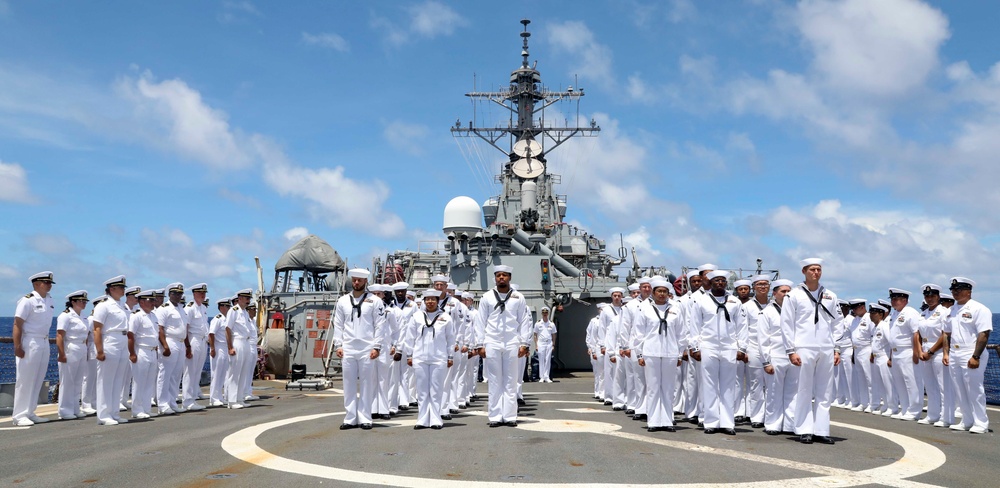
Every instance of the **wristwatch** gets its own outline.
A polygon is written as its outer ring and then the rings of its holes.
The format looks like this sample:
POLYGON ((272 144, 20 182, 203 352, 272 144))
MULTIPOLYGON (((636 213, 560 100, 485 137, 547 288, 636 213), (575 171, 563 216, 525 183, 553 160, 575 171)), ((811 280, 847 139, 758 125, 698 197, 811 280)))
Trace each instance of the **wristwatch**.
POLYGON ((972 358, 978 361, 980 360, 980 355, 973 355, 972 358))

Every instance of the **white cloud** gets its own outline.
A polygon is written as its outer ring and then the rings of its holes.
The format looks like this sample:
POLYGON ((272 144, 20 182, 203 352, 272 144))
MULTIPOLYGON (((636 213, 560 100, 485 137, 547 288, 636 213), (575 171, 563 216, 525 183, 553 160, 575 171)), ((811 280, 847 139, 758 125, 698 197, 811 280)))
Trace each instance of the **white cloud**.
POLYGON ((167 227, 157 230, 146 228, 141 230, 142 247, 137 262, 143 264, 139 277, 147 279, 179 280, 186 283, 193 281, 226 281, 235 280, 254 269, 253 256, 258 255, 265 249, 262 242, 264 236, 259 230, 255 230, 248 236, 227 236, 216 242, 197 242, 180 229, 167 227))
POLYGON ((263 14, 254 4, 248 1, 235 1, 227 0, 222 3, 223 9, 217 16, 218 21, 223 24, 240 23, 246 23, 253 17, 262 18, 263 14))
POLYGON ((425 145, 430 130, 426 125, 409 123, 398 120, 394 120, 386 125, 383 131, 383 136, 388 143, 397 149, 415 156, 420 156, 426 153, 425 145))
POLYGON ((329 33, 311 34, 303 31, 302 36, 303 42, 307 44, 336 50, 337 51, 346 53, 350 51, 350 45, 343 37, 335 33, 329 33))
POLYGON ((414 38, 421 39, 431 39, 441 36, 450 36, 459 28, 467 26, 469 22, 452 8, 442 3, 431 0, 405 8, 408 18, 397 22, 384 17, 374 16, 370 22, 370 27, 379 32, 390 46, 401 46, 411 42, 414 38))
POLYGON ((667 19, 672 23, 676 24, 684 21, 694 19, 697 15, 697 9, 692 0, 669 0, 667 3, 667 19))
POLYGON ((286 241, 292 242, 296 242, 309 235, 309 230, 305 227, 293 227, 295 228, 288 229, 283 235, 286 241))
POLYGON ((26 171, 19 164, 13 163, 5 163, 0 159, 0 201, 4 201, 18 203, 33 203, 37 200, 31 193, 26 171))
POLYGON ((656 248, 650 243, 651 235, 645 226, 641 226, 633 232, 624 235, 622 239, 631 256, 634 249, 635 259, 639 260, 640 265, 645 266, 651 265, 655 260, 650 258, 659 258, 662 252, 656 248))
POLYGON ((582 76, 586 83, 596 83, 607 89, 613 88, 616 84, 613 69, 613 53, 609 47, 598 42, 595 35, 583 21, 567 21, 560 23, 556 23, 547 27, 549 42, 555 47, 554 54, 567 56, 574 61, 571 65, 571 72, 582 76))
POLYGON ((26 237, 26 245, 32 250, 39 253, 47 255, 66 255, 74 253, 77 249, 75 245, 67 236, 59 234, 33 234, 26 237))

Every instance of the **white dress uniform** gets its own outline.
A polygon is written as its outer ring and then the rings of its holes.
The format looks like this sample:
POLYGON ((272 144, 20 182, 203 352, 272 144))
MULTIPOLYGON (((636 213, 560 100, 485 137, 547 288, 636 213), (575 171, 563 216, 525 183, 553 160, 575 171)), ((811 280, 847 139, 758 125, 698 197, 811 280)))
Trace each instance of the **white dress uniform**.
POLYGON ((781 312, 781 326, 786 354, 797 353, 802 361, 798 369, 798 385, 793 407, 794 433, 800 435, 829 436, 830 418, 829 410, 833 392, 834 352, 840 352, 841 345, 836 342, 838 338, 844 338, 842 314, 835 294, 820 285, 816 291, 810 291, 802 284, 791 289, 784 299, 781 312))
MULTIPOLYGON (((391 373, 394 363, 391 351, 396 344, 393 339, 401 325, 397 323, 397 316, 389 306, 384 306, 385 314, 386 340, 385 349, 373 363, 374 371, 374 384, 375 390, 372 402, 372 417, 390 415, 395 406, 390 407, 389 398, 391 373)), ((391 293, 389 290, 384 293, 391 293)))
MULTIPOLYGON (((480 357, 474 353, 470 359, 467 352, 465 356, 466 371, 464 380, 465 386, 464 398, 466 406, 470 404, 476 396, 476 380, 480 364, 480 357)), ((474 352, 476 339, 475 338, 475 316, 479 311, 470 308, 466 319, 467 325, 466 324, 465 344, 470 352, 474 352)))
POLYGON ((923 391, 920 387, 915 374, 915 365, 913 361, 914 347, 914 336, 918 330, 921 317, 920 313, 912 307, 906 306, 900 311, 893 311, 889 319, 890 327, 889 331, 892 348, 892 372, 893 390, 900 404, 899 418, 906 420, 915 420, 920 416, 923 406, 923 391))
POLYGON ((872 387, 871 405, 872 413, 881 414, 885 416, 890 416, 898 413, 898 402, 894 404, 894 398, 892 382, 892 368, 888 365, 891 359, 892 347, 889 332, 889 320, 882 320, 877 324, 873 324, 872 353, 874 360, 872 367, 872 387))
POLYGON ((873 366, 870 360, 872 352, 872 327, 869 314, 865 314, 859 317, 854 317, 847 329, 853 345, 853 370, 854 374, 851 393, 851 403, 853 411, 871 411, 873 405, 871 388, 872 380, 873 366))
POLYGON ((759 313, 756 325, 759 339, 759 354, 763 365, 773 367, 773 374, 765 374, 765 408, 764 429, 770 432, 791 432, 794 428, 794 400, 797 390, 798 368, 792 366, 785 349, 781 327, 781 306, 773 301, 759 313))
POLYGON ((248 334, 245 346, 247 358, 243 366, 245 369, 242 376, 244 397, 243 398, 244 402, 259 399, 253 393, 252 383, 254 378, 254 374, 259 357, 258 342, 259 337, 256 319, 257 317, 256 313, 250 313, 250 306, 248 306, 247 315, 248 320, 246 324, 248 334))
MULTIPOLYGON (((86 415, 92 415, 96 414, 96 394, 97 372, 96 345, 94 341, 94 318, 92 309, 91 314, 87 318, 88 325, 90 326, 90 334, 88 337, 88 357, 84 366, 82 394, 81 397, 81 411, 86 415)), ((107 297, 100 297, 91 303, 95 307, 107 297)))
POLYGON ((119 412, 121 393, 123 387, 128 360, 127 337, 127 311, 119 302, 109 298, 96 306, 94 313, 94 322, 102 324, 102 348, 105 356, 105 360, 97 362, 96 402, 98 423, 104 425, 114 425, 122 422, 119 412))
POLYGON ((606 352, 605 373, 605 405, 609 402, 615 410, 622 410, 626 408, 626 379, 624 358, 619 356, 619 345, 618 341, 622 317, 621 308, 610 303, 601 313, 602 330, 604 328, 604 340, 602 344, 606 352), (614 358, 614 363, 610 360, 614 358))
POLYGON ((161 353, 158 371, 156 397, 159 412, 167 414, 186 410, 177 404, 177 400, 186 357, 185 339, 188 335, 188 318, 184 309, 167 300, 159 307, 154 310, 159 326, 165 331, 167 346, 170 352, 169 357, 161 353))
POLYGON ((405 302, 397 304, 389 309, 394 316, 397 326, 392 332, 391 343, 396 349, 396 353, 401 355, 401 360, 393 362, 390 372, 389 407, 391 413, 396 413, 400 407, 407 406, 411 401, 409 391, 406 371, 410 368, 407 364, 407 355, 405 347, 407 328, 417 310, 416 304, 408 298, 405 302))
POLYGON ((459 373, 464 367, 464 362, 461 354, 457 354, 466 341, 466 337, 470 332, 467 319, 469 314, 468 308, 455 296, 446 296, 441 302, 439 306, 444 312, 450 315, 455 331, 455 341, 453 348, 454 368, 448 368, 443 389, 444 398, 441 415, 450 416, 451 412, 459 408, 459 400, 464 387, 464 376, 459 373))
POLYGON ((445 398, 442 391, 448 368, 448 361, 453 360, 456 337, 455 327, 450 314, 439 309, 432 313, 420 311, 413 314, 405 327, 406 331, 404 349, 407 356, 412 359, 416 384, 416 390, 418 406, 418 416, 416 425, 424 427, 442 426, 442 404, 445 398))
POLYGON ((134 384, 134 390, 132 402, 132 417, 137 418, 149 418, 151 414, 151 408, 155 398, 159 365, 160 329, 155 313, 140 311, 130 314, 128 331, 133 342, 133 346, 137 359, 132 368, 132 373, 134 384))
MULTIPOLYGON (((738 328, 747 330, 747 344, 746 349, 747 357, 745 383, 741 386, 739 380, 737 386, 737 398, 736 413, 743 412, 745 416, 750 418, 751 424, 760 424, 764 422, 765 413, 764 402, 765 375, 760 354, 759 337, 757 321, 762 311, 766 308, 767 304, 761 304, 753 297, 742 305, 736 318, 738 328), (740 390, 743 394, 739 395, 740 390)), ((738 380, 742 379, 737 375, 738 380)))
POLYGON ((591 318, 586 329, 585 340, 589 359, 592 366, 592 370, 594 375, 594 398, 600 398, 601 394, 601 368, 604 364, 594 357, 600 358, 600 348, 596 340, 596 331, 598 327, 598 316, 591 318))
POLYGON ((60 418, 67 418, 82 417, 80 402, 82 395, 83 375, 88 355, 88 348, 87 343, 90 332, 90 324, 73 309, 68 309, 60 314, 57 320, 57 331, 64 331, 63 340, 66 362, 58 363, 59 373, 59 389, 58 414, 60 418))
POLYGON ((185 357, 183 366, 182 389, 183 400, 182 405, 185 409, 199 410, 205 408, 195 402, 201 397, 201 389, 200 382, 208 350, 207 338, 209 331, 209 319, 207 307, 202 304, 191 302, 185 308, 185 312, 188 318, 188 336, 191 347, 192 356, 189 360, 185 357))
POLYGON ((518 291, 512 289, 506 294, 501 294, 494 288, 485 293, 480 300, 475 326, 476 345, 485 349, 486 353, 485 364, 489 393, 488 404, 488 422, 517 422, 517 376, 523 373, 518 368, 518 354, 521 347, 528 347, 531 333, 531 316, 524 298, 518 291))
MULTIPOLYGON (((950 384, 945 385, 945 367, 943 363, 943 353, 939 350, 932 355, 930 359, 917 365, 917 371, 926 392, 927 404, 927 416, 919 421, 924 424, 933 424, 942 420, 942 413, 944 408, 946 392, 950 398, 953 391, 950 384)), ((918 327, 921 341, 920 340, 921 351, 928 353, 930 348, 940 339, 943 334, 945 325, 950 315, 950 311, 945 307, 939 304, 937 306, 922 312, 918 327)), ((949 402, 953 406, 953 401, 949 402)))
POLYGON ((335 305, 334 324, 334 349, 343 348, 342 366, 344 387, 344 401, 346 412, 344 425, 371 424, 371 409, 376 387, 374 361, 370 359, 371 350, 388 353, 387 347, 384 352, 382 347, 388 345, 389 330, 386 323, 384 302, 377 297, 366 292, 356 298, 351 292, 340 297, 335 305))
MULTIPOLYGON (((689 356, 686 373, 683 383, 685 410, 685 417, 692 419, 702 415, 701 394, 700 396, 702 363, 689 356)), ((689 350, 692 346, 694 329, 691 319, 696 298, 705 294, 704 288, 699 288, 681 298, 682 310, 687 327, 689 350)))
POLYGON ((607 405, 610 405, 611 397, 608 392, 611 371, 607 356, 607 352, 604 347, 604 342, 607 330, 607 325, 604 320, 604 309, 610 305, 604 304, 598 304, 603 306, 599 308, 598 315, 594 318, 597 320, 594 332, 595 349, 597 356, 598 370, 600 377, 598 380, 599 385, 598 394, 599 399, 607 405))
POLYGON ((248 394, 246 387, 248 371, 248 367, 252 369, 255 358, 254 349, 256 344, 251 342, 252 329, 251 320, 247 312, 239 304, 234 304, 226 314, 225 326, 220 328, 220 332, 225 333, 223 329, 228 328, 232 336, 233 355, 229 356, 229 367, 226 378, 225 392, 227 406, 232 409, 238 409, 246 406, 245 399, 248 394))
POLYGON ((47 369, 50 356, 49 336, 54 310, 54 303, 50 294, 43 298, 38 292, 35 291, 19 299, 17 303, 15 317, 23 320, 21 340, 21 346, 24 351, 24 358, 15 358, 16 372, 14 407, 12 413, 12 418, 15 424, 22 423, 28 425, 40 418, 35 415, 40 391, 47 369))
POLYGON ((709 291, 694 299, 691 309, 690 323, 692 327, 690 348, 701 353, 701 377, 700 392, 702 407, 702 418, 705 429, 733 429, 735 425, 734 407, 736 403, 736 374, 737 352, 746 352, 747 330, 738 326, 736 319, 741 304, 737 298, 727 292, 723 297, 716 297, 709 291))
MULTIPOLYGON (((629 357, 620 357, 626 374, 626 409, 633 410, 636 415, 647 415, 646 402, 646 374, 638 365, 638 358, 634 353, 629 357)), ((648 297, 644 298, 638 298, 630 301, 622 307, 621 325, 619 331, 619 350, 632 350, 634 338, 633 330, 635 317, 640 314, 639 310, 642 305, 652 300, 648 297)))
POLYGON ((833 401, 832 405, 844 408, 853 408, 851 391, 854 387, 854 365, 852 361, 854 354, 853 338, 851 328, 850 328, 855 322, 856 317, 851 314, 844 316, 843 325, 843 329, 844 337, 837 338, 836 342, 841 344, 841 360, 839 365, 835 366, 835 385, 833 401))
POLYGON ((686 341, 685 321, 680 313, 680 305, 669 301, 662 305, 657 305, 652 300, 644 302, 635 312, 632 319, 633 354, 639 359, 643 359, 646 365, 638 367, 645 377, 645 405, 648 428, 673 427, 673 398, 676 386, 678 362, 687 346, 686 341))
POLYGON ((950 333, 949 361, 954 369, 955 381, 955 391, 959 406, 963 414, 962 423, 950 426, 955 430, 967 430, 977 433, 988 433, 989 421, 986 411, 986 399, 984 385, 984 376, 988 364, 989 354, 983 354, 980 358, 979 366, 974 369, 969 367, 969 361, 974 354, 978 335, 985 332, 988 336, 992 329, 992 311, 987 307, 972 298, 963 305, 956 303, 951 309, 950 320, 943 331, 950 333))
POLYGON ((209 405, 214 406, 220 406, 225 403, 224 389, 231 359, 228 352, 229 345, 226 333, 227 328, 226 316, 220 313, 213 318, 209 327, 209 333, 214 337, 214 342, 215 356, 210 358, 211 372, 211 381, 209 389, 209 405))
POLYGON ((557 332, 555 324, 550 321, 544 321, 540 320, 534 324, 534 332, 536 339, 540 373, 540 381, 545 382, 551 382, 550 374, 552 357, 554 344, 553 339, 557 332))

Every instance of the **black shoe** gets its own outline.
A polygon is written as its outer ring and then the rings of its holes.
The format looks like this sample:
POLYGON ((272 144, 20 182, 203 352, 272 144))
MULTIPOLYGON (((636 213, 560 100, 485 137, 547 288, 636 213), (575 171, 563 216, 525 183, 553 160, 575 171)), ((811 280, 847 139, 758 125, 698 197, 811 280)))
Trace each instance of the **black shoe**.
POLYGON ((604 405, 609 406, 611 406, 613 402, 606 400, 604 402, 604 405))
POLYGON ((373 427, 374 426, 370 423, 366 423, 361 425, 361 429, 364 430, 371 430, 373 427))
POLYGON ((700 424, 698 416, 693 416, 688 419, 688 422, 692 424, 700 424))
POLYGON ((623 409, 623 407, 617 407, 617 406, 612 408, 613 411, 622 411, 623 409))
POLYGON ((391 420, 391 415, 389 414, 382 414, 378 417, 382 420, 391 420))
POLYGON ((356 424, 345 424, 347 423, 340 425, 340 430, 347 430, 356 428, 359 426, 356 424))
POLYGON ((409 406, 402 405, 398 407, 400 411, 407 411, 409 410, 409 406))
POLYGON ((506 421, 508 422, 504 422, 504 425, 511 427, 517 427, 518 424, 517 421, 506 421))
POLYGON ((435 430, 439 430, 443 428, 443 426, 441 425, 433 425, 432 424, 431 429, 435 430))
POLYGON ((420 425, 414 425, 413 429, 416 430, 421 430, 427 428, 426 426, 420 425))
POLYGON ((735 429, 731 428, 727 428, 729 429, 722 429, 722 432, 727 435, 735 436, 737 434, 736 433, 735 429))
MULTIPOLYGON (((468 408, 467 405, 459 405, 459 409, 466 409, 468 408)), ((453 411, 453 413, 458 413, 457 411, 453 411)))
POLYGON ((772 430, 765 430, 764 433, 770 436, 774 436, 779 435, 782 433, 780 431, 772 430))
POLYGON ((518 399, 517 400, 517 405, 521 406, 525 406, 526 404, 525 400, 520 398, 518 399))
POLYGON ((409 405, 411 407, 417 407, 418 405, 418 403, 414 401, 415 402, 410 402, 409 405))
POLYGON ((459 413, 459 410, 457 409, 450 409, 449 412, 454 415, 459 413))
POLYGON ((663 427, 659 427, 660 431, 671 432, 676 432, 676 428, 673 426, 665 426, 663 427))
POLYGON ((797 435, 792 431, 782 431, 781 433, 785 435, 797 435))
POLYGON ((648 418, 646 414, 637 414, 632 417, 633 420, 638 421, 644 421, 648 420, 648 418))
POLYGON ((633 409, 628 409, 624 412, 628 415, 633 415, 635 414, 635 410, 633 409))
POLYGON ((713 434, 717 433, 717 429, 715 428, 707 428, 704 430, 704 434, 713 434))
POLYGON ((500 422, 496 422, 490 421, 492 422, 488 422, 488 427, 493 428, 499 427, 501 424, 500 422))
POLYGON ((647 427, 647 432, 656 432, 660 430, 660 428, 658 427, 647 427))
POLYGON ((752 422, 751 424, 751 428, 763 428, 764 426, 764 424, 760 422, 752 422))
POLYGON ((835 442, 831 437, 827 436, 820 436, 816 435, 818 436, 814 436, 814 440, 822 444, 833 445, 835 442))
POLYGON ((698 428, 702 428, 703 430, 704 426, 704 423, 702 422, 698 422, 697 425, 698 428))
POLYGON ((800 436, 800 442, 804 444, 812 444, 813 442, 813 435, 808 434, 804 434, 800 436))
POLYGON ((443 420, 452 420, 452 416, 450 415, 442 415, 441 418, 443 420))

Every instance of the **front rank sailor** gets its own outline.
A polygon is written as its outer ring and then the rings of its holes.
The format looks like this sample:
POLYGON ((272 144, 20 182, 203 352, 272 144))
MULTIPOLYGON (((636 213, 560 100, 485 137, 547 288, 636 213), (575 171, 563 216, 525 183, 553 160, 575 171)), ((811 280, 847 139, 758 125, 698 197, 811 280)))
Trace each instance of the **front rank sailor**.
POLYGON ((424 428, 441 429, 443 425, 442 416, 442 403, 445 399, 442 390, 448 369, 453 367, 454 344, 456 340, 456 331, 450 314, 444 312, 438 306, 440 295, 439 290, 429 289, 423 293, 424 309, 415 312, 404 327, 405 345, 402 347, 408 357, 407 364, 414 368, 414 373, 418 406, 418 416, 414 429, 418 430, 424 428))
POLYGON ((97 405, 97 417, 99 425, 114 425, 127 422, 119 416, 120 400, 128 362, 127 333, 127 311, 120 302, 124 294, 126 283, 126 276, 119 275, 104 282, 107 299, 95 306, 93 329, 97 363, 96 401, 97 405))
POLYGON ((16 369, 16 377, 13 416, 13 423, 17 426, 28 426, 49 421, 35 414, 40 390, 46 373, 50 352, 48 337, 54 311, 54 302, 49 294, 54 283, 53 274, 47 271, 30 276, 33 291, 18 300, 14 320, 13 335, 16 369))
POLYGON ((339 298, 335 306, 334 325, 334 345, 337 356, 342 359, 344 402, 346 413, 341 429, 360 428, 367 430, 372 428, 371 409, 375 393, 374 361, 378 359, 382 348, 388 344, 388 328, 386 324, 384 302, 366 291, 370 271, 357 268, 349 270, 348 275, 351 280, 352 292, 339 298))
POLYGON ((552 355, 557 335, 556 327, 554 323, 549 320, 550 307, 542 307, 541 312, 542 318, 534 325, 534 333, 535 347, 538 354, 540 374, 539 382, 551 383, 550 372, 552 355))
POLYGON ((200 380, 207 354, 207 337, 209 330, 209 319, 207 307, 204 303, 208 289, 207 284, 199 283, 191 286, 192 300, 184 309, 189 321, 188 337, 191 348, 191 354, 183 363, 183 383, 182 390, 183 400, 182 407, 188 410, 201 410, 205 407, 195 402, 201 398, 200 380))
POLYGON ((971 298, 975 281, 964 277, 953 277, 950 289, 957 303, 951 308, 950 320, 944 330, 948 349, 943 361, 954 369, 956 394, 959 406, 963 414, 962 423, 951 424, 950 429, 980 434, 989 433, 989 422, 986 412, 986 399, 984 387, 984 377, 989 355, 983 355, 992 327, 992 312, 986 306, 971 298))
POLYGON ((681 356, 686 347, 685 321, 680 312, 681 307, 678 303, 669 301, 670 293, 670 285, 665 279, 655 278, 649 282, 653 292, 651 301, 645 301, 634 312, 632 330, 633 353, 636 357, 640 373, 645 375, 646 396, 645 403, 647 422, 647 430, 651 432, 662 431, 674 432, 673 411, 675 384, 678 378, 677 370, 681 362, 681 356))
POLYGON ((132 365, 132 375, 134 383, 134 390, 132 402, 132 416, 136 419, 147 419, 152 416, 151 407, 155 398, 159 351, 166 348, 166 336, 157 321, 157 317, 154 311, 154 303, 155 295, 154 290, 139 291, 137 298, 139 310, 132 313, 129 319, 128 338, 129 359, 132 365))
POLYGON ((187 410, 176 403, 179 392, 179 386, 183 372, 185 358, 189 358, 193 355, 188 337, 188 328, 189 320, 183 306, 180 302, 185 289, 181 283, 172 283, 167 288, 168 300, 154 311, 157 317, 157 322, 164 332, 166 337, 166 345, 160 357, 157 379, 156 399, 159 413, 168 415, 187 410))

